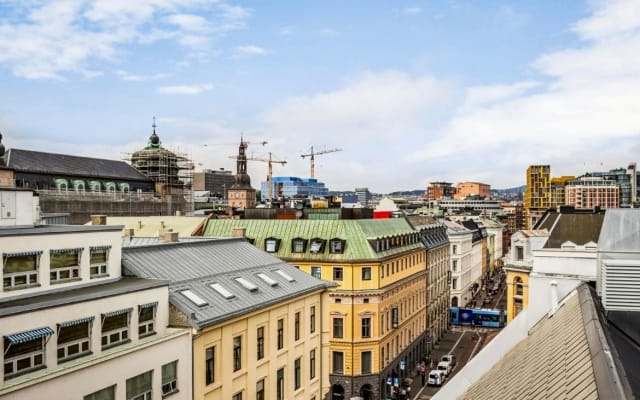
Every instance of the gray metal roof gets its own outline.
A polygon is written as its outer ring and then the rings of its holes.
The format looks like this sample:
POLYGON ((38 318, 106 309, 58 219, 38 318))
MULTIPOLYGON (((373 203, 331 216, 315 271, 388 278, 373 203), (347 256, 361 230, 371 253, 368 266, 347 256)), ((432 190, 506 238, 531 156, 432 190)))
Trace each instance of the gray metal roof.
POLYGON ((11 168, 17 171, 22 172, 40 173, 48 175, 66 175, 110 178, 143 181, 149 181, 151 180, 132 166, 123 161, 93 158, 26 150, 18 149, 9 149, 4 157, 7 167, 11 168))
MULTIPOLYGON (((123 247, 134 247, 154 245, 168 244, 163 239, 158 236, 148 237, 136 236, 131 237, 123 237, 122 243, 123 247)), ((186 236, 180 237, 178 237, 178 242, 197 242, 204 241, 219 240, 220 238, 209 237, 191 236, 186 236)))
POLYGON ((334 283, 320 280, 287 264, 252 245, 243 239, 230 238, 226 239, 171 243, 123 248, 123 273, 150 278, 170 280, 169 296, 170 302, 184 312, 193 327, 201 329, 238 316, 311 292, 334 286, 334 283), (190 290, 207 304, 200 307, 180 293, 184 290, 190 290), (209 286, 214 283, 218 283, 235 296, 227 299, 209 286), (234 279, 243 278, 256 286, 258 290, 250 291, 234 279), (261 272, 278 283, 273 287, 256 275, 261 272), (290 282, 276 272, 280 270, 295 280, 290 282))
POLYGON ((604 218, 598 241, 598 247, 601 252, 617 251, 618 252, 640 252, 640 209, 607 209, 604 218))
POLYGON ((101 282, 82 286, 78 285, 70 287, 64 290, 56 290, 49 292, 36 295, 32 294, 10 300, 0 302, 0 317, 16 314, 31 312, 37 310, 61 306, 80 302, 84 302, 106 297, 110 297, 168 285, 166 281, 133 277, 121 277, 114 281, 105 283, 101 282))
POLYGON ((111 226, 103 225, 45 225, 31 226, 25 225, 27 226, 22 226, 0 227, 0 236, 10 236, 33 235, 53 234, 62 233, 90 232, 103 231, 122 231, 123 227, 122 225, 109 225, 111 226))

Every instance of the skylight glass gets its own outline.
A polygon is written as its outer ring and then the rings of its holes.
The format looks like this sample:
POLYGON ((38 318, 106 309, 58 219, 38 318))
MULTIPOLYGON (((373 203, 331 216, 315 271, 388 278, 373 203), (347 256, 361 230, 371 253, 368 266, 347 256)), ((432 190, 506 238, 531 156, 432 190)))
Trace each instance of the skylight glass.
POLYGON ((271 286, 277 286, 278 284, 278 282, 274 280, 265 274, 263 273, 258 273, 257 276, 265 282, 271 286))
POLYGON ((296 280, 293 278, 289 275, 283 271, 281 270, 275 270, 275 272, 281 276, 289 282, 293 282, 296 280))
POLYGON ((235 297, 235 295, 228 291, 228 290, 218 283, 214 283, 209 285, 209 286, 226 299, 230 299, 234 297, 235 297))
POLYGON ((258 287, 253 283, 241 277, 237 277, 239 278, 235 278, 235 281, 239 283, 248 290, 253 292, 258 290, 258 287))
POLYGON ((200 307, 201 306, 207 305, 208 303, 199 296, 190 290, 184 290, 180 292, 180 293, 196 305, 200 307))
POLYGON ((313 253, 319 253, 322 247, 322 242, 312 242, 310 246, 310 251, 313 253))

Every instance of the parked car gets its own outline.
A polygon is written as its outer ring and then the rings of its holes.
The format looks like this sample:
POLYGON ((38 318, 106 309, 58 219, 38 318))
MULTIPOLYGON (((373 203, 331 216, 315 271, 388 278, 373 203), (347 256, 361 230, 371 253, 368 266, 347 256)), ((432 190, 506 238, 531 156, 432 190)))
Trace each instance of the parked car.
POLYGON ((442 356, 440 361, 444 361, 449 362, 450 365, 452 369, 456 366, 457 362, 456 357, 452 354, 447 354, 442 356))
POLYGON ((437 370, 431 370, 428 375, 427 385, 430 386, 440 386, 444 383, 445 377, 443 371, 437 370))
POLYGON ((437 365, 437 369, 444 372, 445 377, 449 375, 451 372, 451 364, 447 361, 440 361, 437 365))

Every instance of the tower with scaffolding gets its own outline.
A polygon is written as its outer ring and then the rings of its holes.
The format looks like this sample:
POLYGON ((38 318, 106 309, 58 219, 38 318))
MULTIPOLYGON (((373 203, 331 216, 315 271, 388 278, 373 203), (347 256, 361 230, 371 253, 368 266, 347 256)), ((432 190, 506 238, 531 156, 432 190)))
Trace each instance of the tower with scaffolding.
POLYGON ((192 182, 193 178, 194 163, 185 153, 175 152, 163 148, 159 137, 156 132, 156 125, 154 116, 153 131, 144 149, 135 152, 127 158, 131 165, 154 182, 156 194, 161 196, 166 207, 161 214, 168 215, 191 215, 193 211, 192 182))

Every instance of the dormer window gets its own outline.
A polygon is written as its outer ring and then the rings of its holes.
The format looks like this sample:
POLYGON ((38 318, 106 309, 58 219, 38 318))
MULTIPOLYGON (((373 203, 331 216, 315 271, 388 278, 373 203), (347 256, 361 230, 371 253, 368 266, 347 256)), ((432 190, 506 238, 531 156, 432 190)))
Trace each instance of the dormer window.
POLYGON ((304 253, 306 249, 307 241, 306 239, 300 238, 294 238, 292 241, 292 252, 295 253, 304 253))
POLYGON ((330 240, 330 253, 335 254, 343 254, 346 242, 346 241, 341 239, 335 238, 330 240))
POLYGON ((279 239, 271 237, 266 239, 265 240, 265 251, 272 253, 277 252, 279 249, 280 243, 280 239, 279 239))
POLYGON ((313 238, 315 239, 311 239, 310 246, 310 252, 313 253, 323 253, 324 251, 326 240, 318 238, 313 238))

